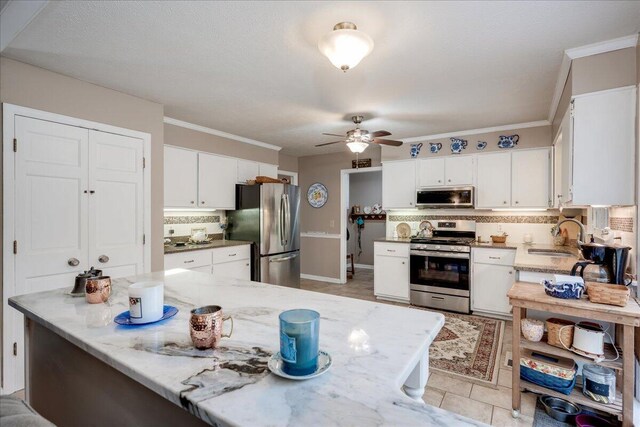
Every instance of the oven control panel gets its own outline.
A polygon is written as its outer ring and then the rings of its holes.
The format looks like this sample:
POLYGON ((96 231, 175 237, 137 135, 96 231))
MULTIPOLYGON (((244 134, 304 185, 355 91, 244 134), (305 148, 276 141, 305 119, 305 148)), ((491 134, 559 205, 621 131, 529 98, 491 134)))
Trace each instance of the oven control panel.
POLYGON ((411 250, 439 251, 442 252, 461 252, 470 253, 470 246, 458 245, 451 245, 429 244, 411 244, 410 247, 411 250))

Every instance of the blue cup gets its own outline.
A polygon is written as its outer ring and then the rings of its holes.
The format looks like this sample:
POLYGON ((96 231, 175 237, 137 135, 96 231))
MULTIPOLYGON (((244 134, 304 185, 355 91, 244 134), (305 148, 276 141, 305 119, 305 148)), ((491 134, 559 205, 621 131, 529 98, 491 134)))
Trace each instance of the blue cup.
POLYGON ((295 309, 282 312, 279 316, 280 326, 280 352, 283 363, 283 371, 289 375, 298 376, 309 375, 317 370, 319 346, 319 321, 320 317, 319 313, 313 310, 303 309, 295 309))

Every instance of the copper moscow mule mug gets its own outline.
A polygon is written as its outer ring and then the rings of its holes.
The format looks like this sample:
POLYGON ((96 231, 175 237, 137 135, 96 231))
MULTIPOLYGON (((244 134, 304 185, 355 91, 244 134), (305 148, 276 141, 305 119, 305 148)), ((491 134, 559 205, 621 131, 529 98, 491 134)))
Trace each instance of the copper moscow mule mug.
POLYGON ((232 317, 223 315, 222 307, 215 305, 210 305, 191 310, 190 325, 190 335, 195 347, 199 349, 216 348, 222 337, 231 337, 233 330, 233 321, 232 317), (231 329, 228 335, 223 333, 223 323, 227 320, 231 320, 231 329))
POLYGON ((109 298, 111 294, 111 280, 110 276, 100 276, 98 277, 92 277, 87 279, 85 287, 85 295, 87 303, 95 304, 102 303, 106 302, 109 298))

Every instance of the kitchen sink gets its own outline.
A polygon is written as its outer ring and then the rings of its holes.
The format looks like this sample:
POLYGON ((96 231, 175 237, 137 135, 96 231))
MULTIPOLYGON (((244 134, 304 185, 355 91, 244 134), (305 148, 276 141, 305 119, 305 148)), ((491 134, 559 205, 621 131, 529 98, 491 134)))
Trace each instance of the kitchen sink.
POLYGON ((531 248, 533 249, 528 249, 528 253, 531 255, 545 256, 558 257, 576 257, 576 255, 570 252, 556 250, 546 249, 535 249, 531 248))

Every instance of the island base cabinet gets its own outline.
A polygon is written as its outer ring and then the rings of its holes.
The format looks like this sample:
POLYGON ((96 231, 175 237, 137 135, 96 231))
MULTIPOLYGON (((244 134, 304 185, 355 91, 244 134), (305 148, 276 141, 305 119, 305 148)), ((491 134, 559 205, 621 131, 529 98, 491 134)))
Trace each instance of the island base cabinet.
POLYGON ((472 299, 472 311, 476 311, 504 315, 510 315, 511 309, 507 293, 515 282, 515 276, 513 267, 509 266, 474 263, 473 268, 472 299))
POLYGON ((374 256, 374 293, 377 298, 395 300, 409 302, 409 258, 401 257, 378 255, 374 256))
POLYGON ((213 265, 212 274, 216 277, 220 278, 220 277, 240 279, 243 280, 251 280, 251 264, 249 259, 244 259, 246 260, 241 260, 216 264, 213 265))
POLYGON ((204 426, 208 425, 182 408, 91 355, 55 333, 33 321, 27 319, 25 323, 26 359, 26 400, 37 412, 58 426, 144 426, 204 426))

